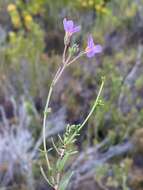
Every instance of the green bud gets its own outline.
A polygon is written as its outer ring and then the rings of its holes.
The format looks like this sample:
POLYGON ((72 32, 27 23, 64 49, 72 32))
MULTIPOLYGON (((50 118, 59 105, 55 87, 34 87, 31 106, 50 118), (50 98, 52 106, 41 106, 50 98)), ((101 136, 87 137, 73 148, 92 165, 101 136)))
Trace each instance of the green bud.
POLYGON ((72 55, 76 54, 79 50, 79 46, 77 44, 73 44, 73 46, 69 48, 69 53, 72 55))

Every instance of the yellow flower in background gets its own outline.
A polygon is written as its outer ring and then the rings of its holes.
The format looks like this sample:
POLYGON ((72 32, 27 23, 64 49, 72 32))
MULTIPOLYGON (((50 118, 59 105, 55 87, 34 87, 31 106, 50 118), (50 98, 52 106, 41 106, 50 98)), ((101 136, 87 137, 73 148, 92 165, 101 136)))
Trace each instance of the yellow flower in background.
POLYGON ((87 7, 88 5, 86 1, 83 1, 82 4, 83 7, 87 7))
POLYGON ((101 12, 104 14, 108 14, 109 12, 109 10, 107 8, 103 7, 102 6, 101 12))
POLYGON ((21 26, 21 22, 20 18, 18 14, 14 14, 16 15, 11 15, 11 17, 12 23, 15 28, 19 28, 21 26))
POLYGON ((89 2, 89 6, 93 6, 94 2, 95 1, 91 0, 89 2))
POLYGON ((8 12, 12 12, 16 10, 16 6, 13 4, 9 4, 7 8, 8 12))
POLYGON ((95 8, 97 12, 101 12, 102 8, 103 7, 99 4, 95 5, 95 8))
POLYGON ((19 28, 21 25, 21 21, 19 13, 15 4, 9 4, 7 8, 7 12, 8 11, 11 18, 11 21, 13 25, 15 28, 19 28))
POLYGON ((26 27, 29 31, 31 29, 32 25, 31 24, 33 20, 32 16, 28 14, 27 13, 24 17, 25 28, 26 27))
POLYGON ((18 17, 13 17, 12 19, 12 23, 15 28, 19 28, 21 24, 20 18, 17 16, 18 17))
POLYGON ((24 18, 25 22, 27 23, 31 23, 32 21, 33 20, 31 15, 26 15, 24 18))
POLYGON ((100 4, 96 5, 95 4, 95 8, 98 13, 104 14, 108 14, 109 12, 108 8, 107 8, 104 6, 100 4))

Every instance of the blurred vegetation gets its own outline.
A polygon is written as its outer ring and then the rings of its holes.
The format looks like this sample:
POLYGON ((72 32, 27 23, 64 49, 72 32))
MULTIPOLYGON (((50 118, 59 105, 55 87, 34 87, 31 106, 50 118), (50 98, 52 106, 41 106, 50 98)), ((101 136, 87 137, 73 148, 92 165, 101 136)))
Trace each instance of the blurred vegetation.
MULTIPOLYGON (((86 47, 86 37, 85 32, 93 33, 96 43, 100 43, 104 46, 104 51, 103 55, 91 60, 82 59, 80 63, 73 66, 66 72, 56 89, 52 101, 53 113, 64 107, 66 110, 66 123, 79 123, 84 117, 92 104, 96 95, 100 82, 101 76, 105 75, 106 81, 103 96, 104 106, 96 111, 96 115, 92 117, 82 135, 77 143, 77 149, 84 150, 91 146, 95 146, 107 138, 109 140, 103 149, 106 151, 109 147, 129 141, 137 143, 139 148, 142 149, 142 140, 143 108, 143 79, 142 74, 143 68, 142 64, 143 20, 143 1, 117 0, 78 0, 74 1, 66 0, 59 0, 55 1, 47 0, 0 0, 0 105, 4 108, 7 117, 12 126, 18 121, 13 118, 13 109, 8 103, 13 96, 17 105, 21 104, 21 97, 24 97, 24 104, 31 121, 28 127, 33 136, 35 143, 40 133, 42 124, 42 112, 51 79, 61 61, 61 54, 63 47, 63 38, 64 34, 62 22, 64 17, 71 18, 82 25, 82 33, 76 38, 80 44, 82 38, 86 47)), ((108 163, 105 167, 105 171, 102 171, 103 166, 98 168, 98 176, 94 179, 106 186, 119 189, 122 183, 121 189, 126 190, 128 189, 141 190, 143 182, 140 172, 135 173, 137 169, 142 171, 142 164, 138 158, 142 157, 142 150, 136 150, 130 154, 120 158, 118 162, 108 163), (124 168, 119 164, 124 161, 124 168), (127 159, 131 160, 133 164, 129 164, 127 159), (131 181, 128 182, 128 178, 131 174, 131 181), (108 175, 112 169, 112 176, 108 175)), ((38 157, 36 164, 33 164, 33 172, 37 181, 38 187, 42 189, 44 182, 41 182, 39 170, 39 159, 43 162, 42 155, 38 157)), ((51 159, 54 159, 54 155, 51 155, 51 159)), ((0 113, 0 119, 2 118, 0 113)))

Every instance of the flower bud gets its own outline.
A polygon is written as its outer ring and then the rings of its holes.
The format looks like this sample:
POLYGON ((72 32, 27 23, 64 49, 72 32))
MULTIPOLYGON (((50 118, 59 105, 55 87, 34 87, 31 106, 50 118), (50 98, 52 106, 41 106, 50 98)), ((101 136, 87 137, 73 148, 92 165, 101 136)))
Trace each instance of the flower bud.
POLYGON ((69 48, 69 53, 72 55, 76 54, 77 52, 78 54, 79 48, 78 44, 74 44, 73 46, 69 48))

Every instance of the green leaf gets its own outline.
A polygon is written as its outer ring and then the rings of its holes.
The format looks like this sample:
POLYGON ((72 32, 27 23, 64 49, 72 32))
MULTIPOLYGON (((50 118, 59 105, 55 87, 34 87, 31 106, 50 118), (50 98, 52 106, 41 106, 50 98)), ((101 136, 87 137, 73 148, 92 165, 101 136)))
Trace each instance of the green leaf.
POLYGON ((59 186, 59 190, 65 190, 66 189, 73 174, 73 172, 68 172, 68 173, 64 175, 61 181, 59 186))
POLYGON ((43 166, 40 166, 40 170, 44 178, 51 187, 53 187, 53 185, 47 177, 45 173, 43 168, 41 167, 43 166))
POLYGON ((63 158, 59 158, 57 162, 56 167, 59 172, 63 170, 65 165, 68 160, 70 155, 67 153, 66 153, 63 158))

